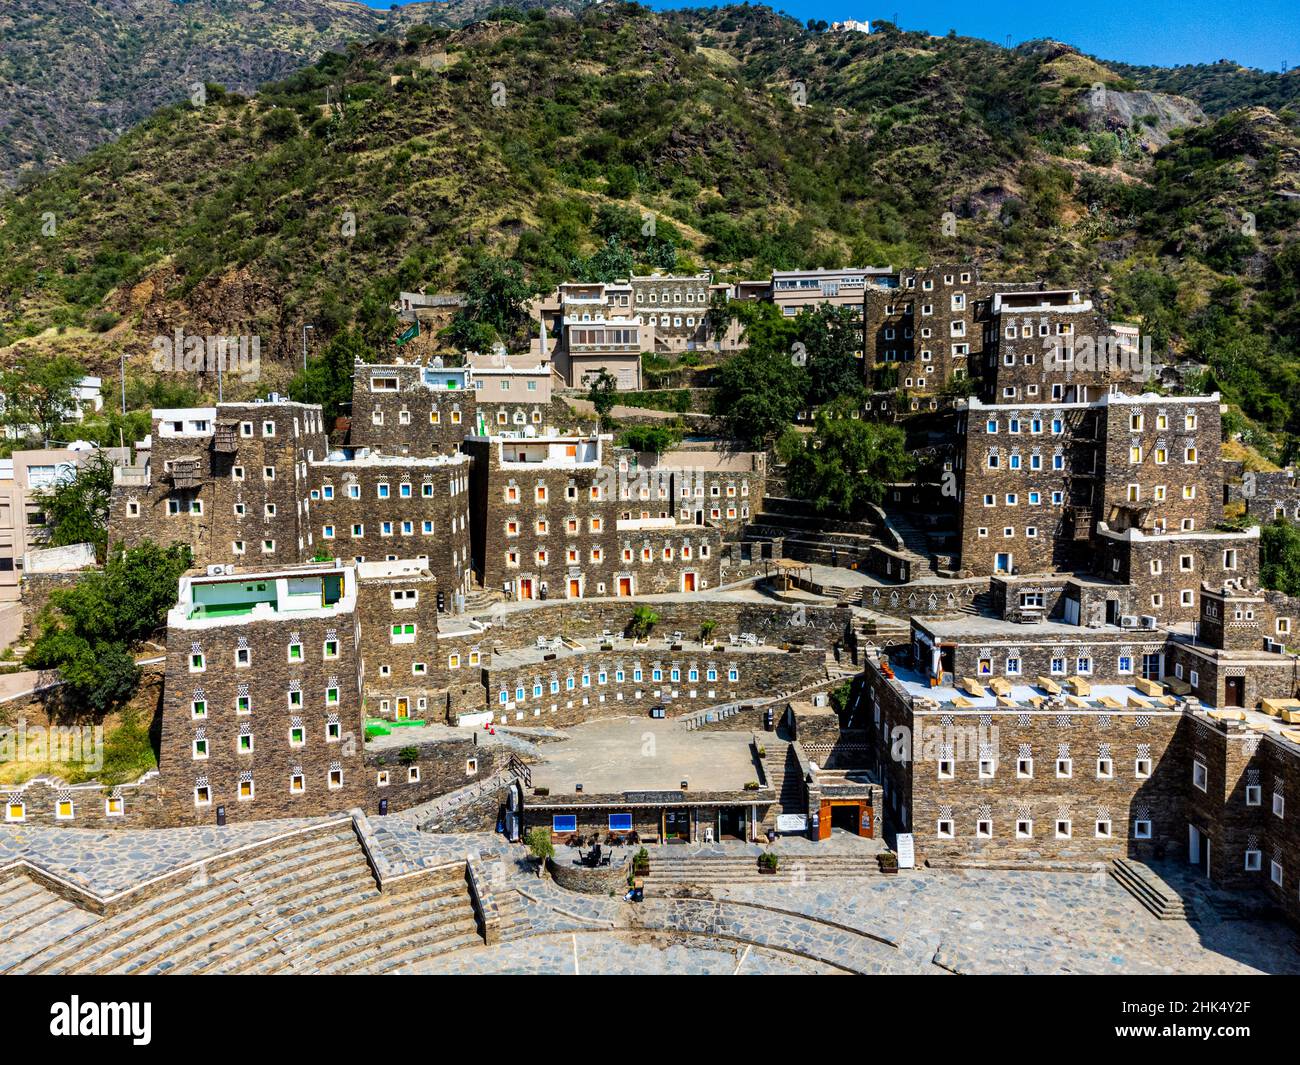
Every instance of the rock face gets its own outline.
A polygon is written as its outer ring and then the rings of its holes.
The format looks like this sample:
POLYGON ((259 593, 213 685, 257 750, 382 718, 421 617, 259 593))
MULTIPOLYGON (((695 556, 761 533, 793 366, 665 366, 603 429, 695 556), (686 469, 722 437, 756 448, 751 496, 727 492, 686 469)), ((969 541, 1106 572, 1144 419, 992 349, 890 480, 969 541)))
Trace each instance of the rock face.
POLYGON ((1169 143, 1171 130, 1201 125, 1207 121, 1205 114, 1196 103, 1183 97, 1143 90, 1125 91, 1107 87, 1104 93, 1085 92, 1085 107, 1104 128, 1112 130, 1132 129, 1139 120, 1143 120, 1139 136, 1154 150, 1169 143))

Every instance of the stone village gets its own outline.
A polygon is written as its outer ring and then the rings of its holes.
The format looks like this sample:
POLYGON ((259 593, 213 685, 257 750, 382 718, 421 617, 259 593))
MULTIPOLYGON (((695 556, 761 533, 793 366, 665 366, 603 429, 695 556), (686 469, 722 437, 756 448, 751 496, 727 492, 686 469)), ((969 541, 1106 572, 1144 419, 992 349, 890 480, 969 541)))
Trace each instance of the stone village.
MULTIPOLYGON (((1102 877, 1150 922, 1183 918, 1190 884, 1210 903, 1300 921, 1300 658, 1291 649, 1300 601, 1260 586, 1259 529, 1225 527, 1225 506, 1300 523, 1300 494, 1292 472, 1259 476, 1224 458, 1221 397, 1190 393, 1151 367, 1134 328, 1107 322, 1081 291, 984 280, 974 265, 781 272, 766 280, 719 286, 707 275, 565 285, 533 307, 539 334, 526 354, 356 364, 347 437, 333 441, 320 407, 280 398, 153 411, 151 432, 115 470, 109 541, 189 544, 194 562, 167 614, 157 770, 115 787, 39 775, 1 789, 0 915, 14 931, 0 958, 5 972, 298 972, 475 970, 540 931, 607 932, 631 884, 664 934, 715 936, 738 896, 692 895, 693 886, 758 892, 795 866, 798 881, 888 884, 949 872, 1102 877), (742 345, 735 326, 715 334, 708 308, 719 300, 770 300, 787 316, 827 302, 853 310, 871 418, 932 420, 941 477, 895 485, 864 521, 821 521, 788 495, 774 458, 700 435, 656 456, 620 447, 571 401, 602 370, 624 391, 642 388, 641 357, 742 345), (101 867, 71 858, 79 832, 108 854, 101 867), (516 874, 539 837, 546 876, 516 874), (140 868, 111 860, 127 838, 140 868), (975 387, 956 400, 944 387, 966 377, 975 387)), ((860 932, 852 950, 767 946, 754 961, 818 971, 890 971, 890 935, 860 932)), ((826 930, 791 904, 792 940, 826 930)), ((958 945, 922 965, 962 971, 958 945)), ((403 293, 403 311, 418 321, 422 296, 403 293)), ((40 574, 26 573, 22 595, 39 593, 40 574)))

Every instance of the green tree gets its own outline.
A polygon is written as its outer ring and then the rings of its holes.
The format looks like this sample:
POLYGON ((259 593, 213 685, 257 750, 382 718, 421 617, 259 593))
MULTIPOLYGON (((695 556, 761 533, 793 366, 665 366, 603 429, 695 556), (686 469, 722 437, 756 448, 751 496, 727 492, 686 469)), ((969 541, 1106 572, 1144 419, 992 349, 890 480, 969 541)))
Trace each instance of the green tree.
POLYGON ((681 441, 682 431, 679 427, 654 425, 652 426, 630 426, 623 431, 618 442, 621 446, 630 448, 635 451, 661 454, 675 446, 681 441))
POLYGON ((712 400, 712 413, 723 421, 732 435, 761 447, 770 442, 790 423, 803 403, 807 377, 805 370, 794 363, 792 353, 752 346, 738 352, 720 366, 714 376, 715 391, 712 400))
POLYGON ((617 401, 617 379, 603 367, 597 376, 590 378, 588 398, 594 407, 602 429, 609 429, 613 423, 611 412, 617 401))
POLYGON ((806 359, 809 380, 807 398, 809 404, 819 406, 842 396, 860 391, 863 387, 861 361, 856 354, 862 347, 853 311, 849 308, 822 304, 811 312, 805 311, 796 318, 797 342, 803 344, 802 354, 806 359))
POLYGON ((37 495, 37 499, 44 512, 50 531, 49 544, 54 547, 88 542, 94 545, 97 559, 102 562, 106 553, 109 506, 113 482, 113 463, 103 451, 97 451, 87 462, 78 468, 73 478, 37 495))
POLYGON ((49 439, 74 410, 73 389, 84 375, 84 370, 76 360, 66 356, 47 356, 37 355, 16 363, 10 368, 0 371, 0 395, 3 399, 3 412, 0 416, 0 422, 20 436, 25 434, 29 427, 35 427, 42 439, 49 439))
POLYGON ((907 449, 905 435, 899 427, 866 421, 848 416, 848 404, 838 404, 817 413, 815 432, 794 446, 788 456, 786 478, 791 494, 808 501, 817 513, 847 517, 859 517, 869 503, 878 503, 884 496, 887 485, 907 477, 916 465, 907 449))
POLYGON ((164 549, 148 541, 132 549, 111 554, 103 570, 89 572, 70 588, 54 590, 39 623, 39 633, 25 659, 27 668, 56 671, 63 682, 59 696, 71 710, 103 715, 125 704, 134 692, 140 676, 131 649, 160 628, 177 595, 177 581, 191 563, 190 547, 178 543, 164 549))
POLYGON ((1300 530, 1285 520, 1276 520, 1262 527, 1260 535, 1260 583, 1266 588, 1277 590, 1291 596, 1300 596, 1300 530))
POLYGON ((319 356, 311 360, 306 369, 298 372, 287 388, 290 395, 295 401, 322 404, 327 424, 351 403, 354 366, 357 360, 373 361, 372 348, 357 330, 348 329, 332 337, 319 356))
POLYGON ((525 277, 523 269, 516 261, 486 255, 470 266, 463 276, 462 283, 465 294, 465 306, 457 316, 479 325, 491 327, 502 338, 509 337, 527 323, 526 303, 533 293, 525 277))
POLYGON ((660 616, 652 607, 641 605, 635 608, 628 626, 628 630, 635 639, 645 639, 660 620, 660 616))

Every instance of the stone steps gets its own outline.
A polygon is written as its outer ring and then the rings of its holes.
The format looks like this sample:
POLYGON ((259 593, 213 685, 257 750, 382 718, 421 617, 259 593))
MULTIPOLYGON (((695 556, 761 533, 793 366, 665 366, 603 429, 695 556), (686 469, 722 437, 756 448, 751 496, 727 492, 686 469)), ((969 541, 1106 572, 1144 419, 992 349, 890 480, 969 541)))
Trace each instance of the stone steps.
POLYGON ((364 924, 347 926, 345 935, 329 944, 318 946, 310 941, 297 966, 298 971, 314 973, 354 972, 363 969, 370 971, 389 971, 392 967, 389 952, 393 945, 405 943, 415 950, 422 945, 435 946, 450 937, 458 938, 467 929, 474 933, 475 941, 481 943, 472 903, 465 885, 460 883, 457 891, 444 893, 435 901, 414 893, 390 900, 387 911, 364 924))
POLYGON ((140 937, 147 937, 151 928, 183 920, 187 914, 204 913, 215 908, 224 914, 235 908, 242 908, 246 899, 237 889, 238 879, 255 876, 259 870, 277 870, 282 877, 296 877, 301 869, 314 867, 349 849, 358 850, 355 832, 348 826, 339 831, 302 838, 286 851, 271 851, 251 856, 233 867, 214 874, 206 885, 199 886, 191 882, 171 889, 111 917, 105 918, 29 958, 13 971, 20 973, 80 972, 106 954, 140 937))
POLYGON ((117 952, 108 971, 117 974, 132 974, 167 960, 172 950, 207 939, 209 949, 226 941, 232 931, 254 922, 260 924, 267 935, 279 934, 291 923, 286 915, 304 906, 341 897, 365 890, 375 890, 374 880, 357 843, 353 841, 357 853, 315 863, 306 874, 296 871, 276 878, 266 885, 256 881, 241 891, 232 891, 227 904, 217 912, 201 911, 203 918, 198 924, 172 924, 132 938, 130 955, 117 952), (243 918, 233 923, 227 920, 232 911, 243 918))
POLYGON ((218 939, 205 942, 202 932, 187 934, 175 945, 149 959, 149 973, 183 971, 232 973, 245 971, 272 952, 284 950, 295 942, 305 923, 342 919, 358 908, 381 897, 368 870, 354 870, 341 878, 336 873, 325 888, 312 889, 315 877, 281 903, 268 906, 249 899, 251 907, 241 919, 218 927, 218 939))
POLYGON ((327 973, 390 972, 442 954, 475 946, 482 946, 483 941, 474 918, 470 916, 457 921, 436 926, 433 930, 436 934, 418 934, 395 940, 386 940, 382 946, 365 952, 353 959, 344 967, 330 967, 320 971, 327 973))
POLYGON ((684 885, 723 886, 742 883, 771 883, 794 878, 816 880, 876 877, 882 875, 874 857, 860 857, 833 855, 783 855, 776 874, 759 873, 757 855, 733 856, 693 856, 679 859, 652 857, 647 883, 655 887, 674 887, 684 885))
POLYGON ((1144 865, 1124 858, 1113 859, 1109 870, 1112 877, 1160 920, 1186 920, 1190 915, 1183 899, 1153 872, 1144 865))

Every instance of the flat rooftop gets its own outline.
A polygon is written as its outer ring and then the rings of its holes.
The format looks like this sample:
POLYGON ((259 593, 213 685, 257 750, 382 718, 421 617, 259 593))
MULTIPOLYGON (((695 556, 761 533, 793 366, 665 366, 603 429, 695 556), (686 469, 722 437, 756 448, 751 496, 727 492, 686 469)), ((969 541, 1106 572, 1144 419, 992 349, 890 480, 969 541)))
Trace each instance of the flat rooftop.
POLYGON ((681 793, 683 801, 689 801, 693 792, 741 791, 746 783, 761 780, 759 764, 751 749, 749 733, 688 731, 680 721, 640 717, 591 722, 566 729, 567 741, 542 745, 545 761, 532 767, 532 785, 550 788, 551 799, 529 799, 533 803, 575 794, 575 784, 582 783, 584 795, 611 794, 640 791, 680 792, 680 781, 688 780, 688 790, 681 793))
POLYGON ((673 651, 674 641, 664 638, 637 641, 619 636, 604 642, 598 637, 582 642, 567 639, 560 646, 553 648, 530 647, 493 651, 492 668, 509 668, 562 661, 580 654, 599 651, 606 642, 613 646, 604 654, 637 657, 649 659, 673 656, 688 656, 713 655, 725 652, 743 652, 747 654, 780 654, 785 653, 779 646, 763 645, 732 644, 728 639, 721 639, 708 648, 698 640, 683 640, 678 644, 682 650, 673 651))
MULTIPOLYGON (((1016 706, 999 705, 997 695, 988 685, 987 679, 981 682, 987 694, 981 697, 971 695, 950 683, 931 688, 927 675, 910 668, 894 665, 895 678, 909 697, 931 699, 945 709, 978 710, 1047 709, 1045 702, 1037 707, 1030 699, 1046 700, 1049 694, 1035 685, 1032 678, 1012 686, 1008 697, 1016 706), (968 705, 955 704, 958 697, 968 705)), ((1084 707, 1068 701, 1064 712, 1092 711, 1102 713, 1126 710, 1133 712, 1173 712, 1172 698, 1147 696, 1131 685, 1112 683, 1090 683, 1090 696, 1083 697, 1084 707), (1130 699, 1141 700, 1130 707, 1130 699), (1160 699, 1169 699, 1168 703, 1162 703, 1160 699)), ((1067 677, 1052 677, 1066 695, 1070 694, 1066 683, 1067 677)), ((1054 706, 1051 712, 1061 712, 1054 706)))
POLYGON ((1112 624, 1092 627, 1051 620, 1021 624, 999 618, 976 615, 961 615, 944 618, 916 617, 915 624, 940 640, 956 642, 992 642, 1000 644, 1034 644, 1047 640, 1085 643, 1115 640, 1133 642, 1165 639, 1165 630, 1161 627, 1150 629, 1126 628, 1112 624))

